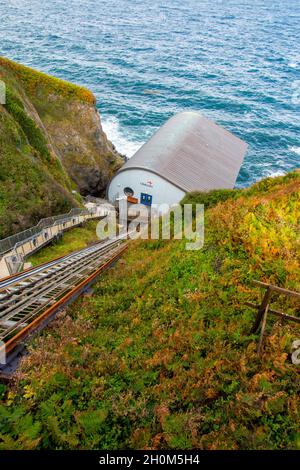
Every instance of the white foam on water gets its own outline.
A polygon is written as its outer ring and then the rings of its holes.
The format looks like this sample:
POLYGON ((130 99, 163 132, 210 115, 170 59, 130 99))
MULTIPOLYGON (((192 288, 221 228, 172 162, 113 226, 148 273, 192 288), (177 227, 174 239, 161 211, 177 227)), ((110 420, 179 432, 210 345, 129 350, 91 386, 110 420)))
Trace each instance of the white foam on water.
POLYGON ((299 155, 300 155, 300 147, 292 146, 294 147, 290 147, 289 150, 299 155))
POLYGON ((273 178, 281 176, 283 176, 287 173, 282 170, 276 170, 278 171, 274 171, 266 172, 266 175, 263 177, 269 177, 273 178))
POLYGON ((299 57, 292 59, 288 64, 289 67, 294 68, 298 68, 300 63, 300 57, 299 57))
POLYGON ((134 141, 129 139, 125 132, 121 130, 120 124, 117 118, 113 117, 110 117, 101 119, 102 127, 108 138, 115 146, 120 154, 125 155, 130 159, 134 154, 141 146, 143 142, 134 141))

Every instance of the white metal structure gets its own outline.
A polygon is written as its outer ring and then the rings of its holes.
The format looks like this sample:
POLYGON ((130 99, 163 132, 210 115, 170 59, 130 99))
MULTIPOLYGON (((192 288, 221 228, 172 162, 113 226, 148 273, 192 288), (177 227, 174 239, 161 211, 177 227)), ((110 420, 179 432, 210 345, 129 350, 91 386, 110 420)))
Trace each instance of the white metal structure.
POLYGON ((148 206, 165 203, 170 204, 178 203, 184 196, 186 192, 197 190, 202 191, 224 188, 233 188, 247 148, 247 144, 224 129, 196 112, 182 112, 172 117, 154 134, 152 138, 139 149, 134 156, 125 163, 113 178, 108 189, 108 199, 113 203, 123 197, 135 198, 137 202, 148 206))

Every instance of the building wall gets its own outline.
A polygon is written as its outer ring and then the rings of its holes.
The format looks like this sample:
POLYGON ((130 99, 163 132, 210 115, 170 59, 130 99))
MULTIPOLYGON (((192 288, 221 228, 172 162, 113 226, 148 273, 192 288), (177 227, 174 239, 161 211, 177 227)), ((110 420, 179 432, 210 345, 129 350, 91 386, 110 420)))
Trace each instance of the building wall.
POLYGON ((186 193, 161 177, 149 171, 140 169, 131 169, 118 173, 112 180, 109 186, 108 193, 108 198, 110 202, 114 203, 118 197, 124 197, 124 187, 130 187, 134 192, 134 197, 138 198, 138 202, 141 203, 141 193, 145 193, 152 196, 152 204, 162 204, 166 203, 170 205, 180 202, 186 193))

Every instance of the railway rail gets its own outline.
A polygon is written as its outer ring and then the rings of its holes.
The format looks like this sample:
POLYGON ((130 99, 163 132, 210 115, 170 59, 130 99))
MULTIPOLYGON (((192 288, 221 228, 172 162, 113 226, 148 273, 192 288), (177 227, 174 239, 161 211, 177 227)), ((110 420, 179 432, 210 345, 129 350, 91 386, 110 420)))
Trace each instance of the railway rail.
POLYGON ((24 347, 24 341, 32 332, 45 326, 61 308, 74 299, 90 285, 100 273, 104 271, 116 261, 127 247, 123 235, 112 240, 101 242, 79 251, 70 254, 2 280, 0 286, 0 370, 5 371, 10 369, 10 365, 24 347))

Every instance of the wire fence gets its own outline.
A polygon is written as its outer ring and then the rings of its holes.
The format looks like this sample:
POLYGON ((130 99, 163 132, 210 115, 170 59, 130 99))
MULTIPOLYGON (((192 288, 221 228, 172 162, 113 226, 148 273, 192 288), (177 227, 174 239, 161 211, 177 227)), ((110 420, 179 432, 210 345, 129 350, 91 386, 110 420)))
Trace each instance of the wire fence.
POLYGON ((1 240, 0 241, 0 256, 14 248, 16 244, 32 237, 38 234, 43 230, 49 227, 53 226, 62 221, 67 221, 71 220, 75 216, 83 216, 91 213, 88 209, 72 208, 69 213, 50 217, 46 218, 40 220, 37 225, 33 227, 1 240))

